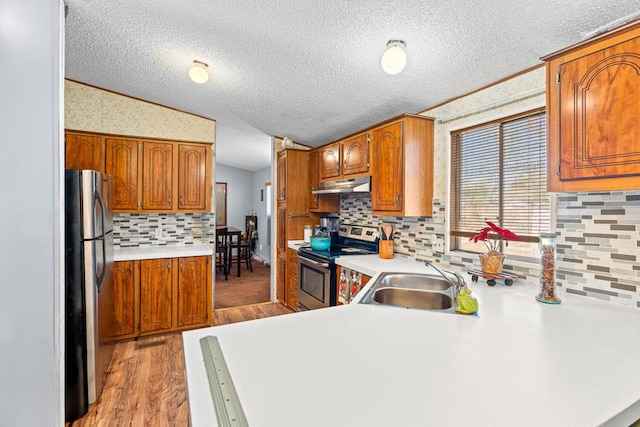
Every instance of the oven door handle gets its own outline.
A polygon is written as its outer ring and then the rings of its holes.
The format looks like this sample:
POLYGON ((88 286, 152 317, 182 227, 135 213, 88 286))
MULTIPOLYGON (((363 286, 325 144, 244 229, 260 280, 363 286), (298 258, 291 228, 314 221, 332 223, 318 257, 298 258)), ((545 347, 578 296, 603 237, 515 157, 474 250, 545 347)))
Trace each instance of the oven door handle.
POLYGON ((299 261, 303 263, 308 263, 317 266, 325 268, 329 268, 329 264, 327 263, 322 263, 311 260, 306 258, 301 257, 300 256, 299 261))

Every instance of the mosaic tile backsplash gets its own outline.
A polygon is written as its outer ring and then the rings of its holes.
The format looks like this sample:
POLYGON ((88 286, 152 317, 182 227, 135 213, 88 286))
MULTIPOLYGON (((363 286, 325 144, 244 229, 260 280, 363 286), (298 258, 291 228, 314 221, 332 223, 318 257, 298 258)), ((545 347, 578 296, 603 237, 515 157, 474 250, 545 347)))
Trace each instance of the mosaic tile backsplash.
MULTIPOLYGON (((559 194, 557 206, 557 264, 556 273, 557 285, 566 292, 640 308, 640 192, 605 192, 595 193, 559 194)), ((480 268, 477 254, 462 252, 446 252, 438 245, 445 240, 447 212, 440 200, 434 199, 432 217, 389 217, 371 215, 371 194, 353 194, 342 198, 340 216, 343 223, 377 226, 383 222, 394 224, 394 249, 396 256, 413 259, 420 263, 430 260, 454 270, 465 271, 471 268, 480 268)), ((539 264, 506 258, 503 269, 517 274, 516 284, 525 283, 532 286, 532 296, 536 291, 539 284, 539 264)))
POLYGON ((114 214, 113 222, 114 246, 119 247, 139 247, 200 244, 215 244, 215 217, 213 213, 204 213, 202 214, 114 214))

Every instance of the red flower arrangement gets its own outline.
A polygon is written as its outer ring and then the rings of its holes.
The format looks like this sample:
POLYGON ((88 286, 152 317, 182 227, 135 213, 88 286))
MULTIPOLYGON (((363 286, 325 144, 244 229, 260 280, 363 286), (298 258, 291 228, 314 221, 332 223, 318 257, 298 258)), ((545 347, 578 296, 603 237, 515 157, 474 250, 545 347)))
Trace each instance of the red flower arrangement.
POLYGON ((499 254, 500 242, 504 240, 506 245, 508 245, 508 241, 512 241, 519 240, 519 238, 516 234, 505 228, 500 228, 490 221, 486 221, 487 227, 481 229, 479 233, 471 237, 469 240, 473 240, 476 243, 481 240, 489 250, 488 254, 499 254))

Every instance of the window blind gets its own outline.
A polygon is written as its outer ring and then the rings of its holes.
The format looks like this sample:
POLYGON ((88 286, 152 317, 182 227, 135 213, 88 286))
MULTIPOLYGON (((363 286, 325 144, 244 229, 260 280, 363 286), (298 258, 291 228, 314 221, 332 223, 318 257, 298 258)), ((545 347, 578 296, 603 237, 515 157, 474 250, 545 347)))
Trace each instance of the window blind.
POLYGON ((550 196, 546 189, 546 119, 544 111, 536 111, 452 133, 451 204, 451 234, 455 237, 470 237, 486 226, 485 221, 491 221, 518 234, 523 241, 537 242, 539 234, 550 230, 550 196))

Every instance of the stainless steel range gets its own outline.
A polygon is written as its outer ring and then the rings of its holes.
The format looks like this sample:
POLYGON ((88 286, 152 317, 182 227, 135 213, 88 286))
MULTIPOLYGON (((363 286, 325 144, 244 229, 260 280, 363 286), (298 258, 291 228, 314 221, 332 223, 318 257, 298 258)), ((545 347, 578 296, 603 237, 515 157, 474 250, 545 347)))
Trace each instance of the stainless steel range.
POLYGON ((302 246, 298 252, 299 269, 298 296, 298 307, 300 311, 321 308, 336 305, 337 295, 336 258, 346 255, 362 255, 378 253, 378 243, 379 237, 378 230, 374 227, 351 225, 340 225, 336 238, 332 240, 332 245, 329 250, 321 251, 314 250, 309 246, 302 246))

